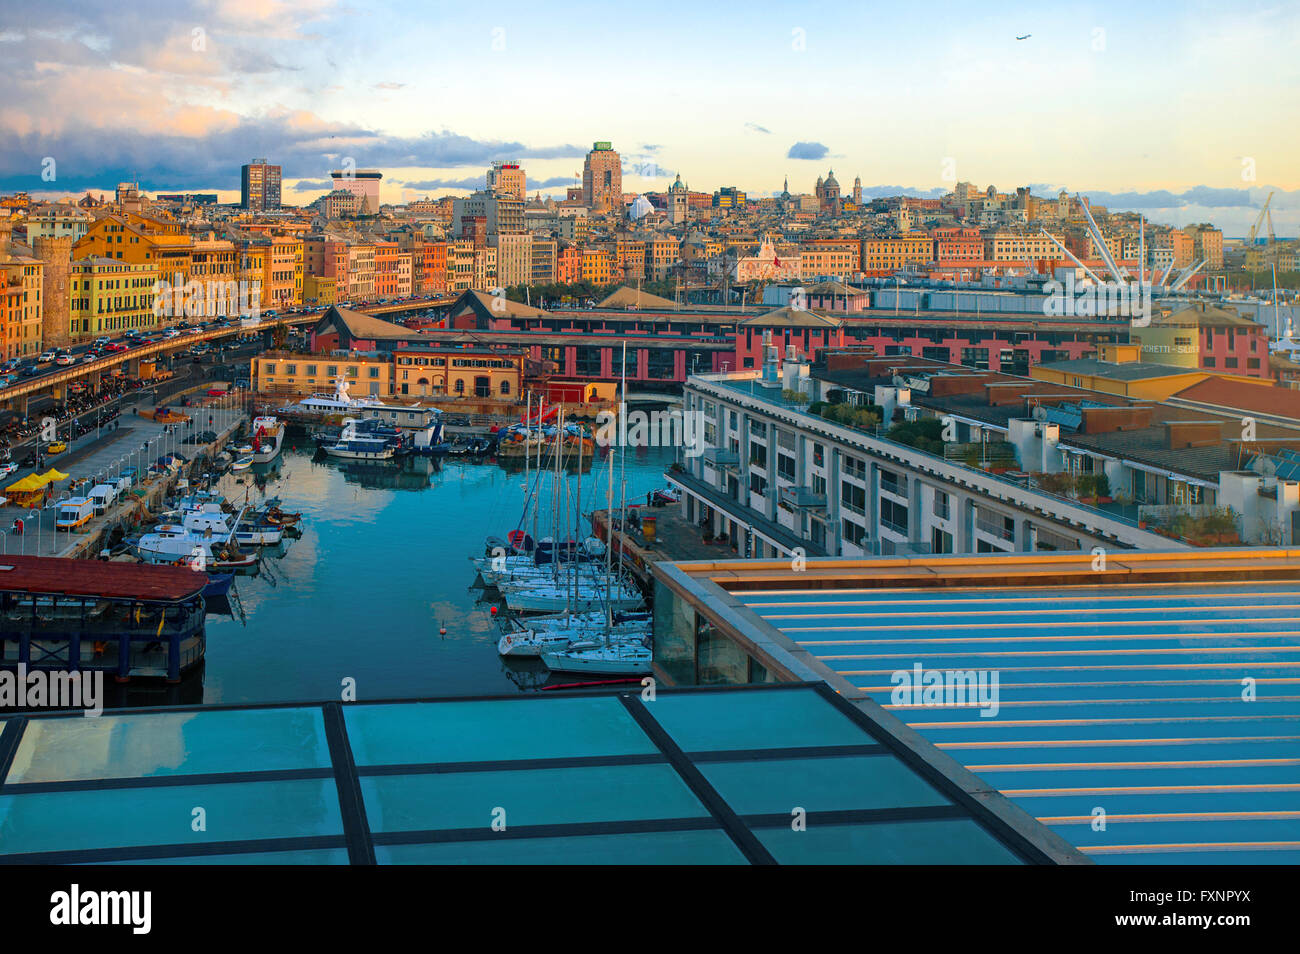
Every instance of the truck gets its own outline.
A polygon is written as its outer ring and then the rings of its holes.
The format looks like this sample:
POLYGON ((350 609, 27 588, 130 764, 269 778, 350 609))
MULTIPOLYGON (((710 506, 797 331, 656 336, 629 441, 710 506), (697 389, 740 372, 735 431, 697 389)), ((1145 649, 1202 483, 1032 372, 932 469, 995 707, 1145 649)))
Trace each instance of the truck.
POLYGON ((94 501, 87 497, 74 497, 62 502, 55 523, 56 530, 71 531, 84 525, 93 518, 95 511, 94 501))
POLYGON ((104 483, 94 486, 89 492, 89 496, 94 506, 95 515, 103 515, 115 502, 118 493, 117 488, 112 484, 104 483))

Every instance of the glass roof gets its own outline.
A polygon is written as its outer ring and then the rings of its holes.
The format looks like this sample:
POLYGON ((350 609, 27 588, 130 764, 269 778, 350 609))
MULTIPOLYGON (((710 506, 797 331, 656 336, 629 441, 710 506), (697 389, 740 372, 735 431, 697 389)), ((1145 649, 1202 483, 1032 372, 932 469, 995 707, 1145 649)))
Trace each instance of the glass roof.
POLYGON ((981 587, 744 591, 735 593, 753 612, 1049 827, 1099 863, 1295 864, 1300 855, 1300 583, 1205 580, 1195 584, 981 587), (916 666, 927 672, 997 675, 997 709, 959 704, 960 698, 899 695, 894 691, 915 681, 916 666))
POLYGON ((482 863, 486 864, 1013 863, 1043 860, 1027 842, 931 768, 912 757, 823 684, 666 690, 644 700, 639 693, 398 702, 123 711, 94 718, 67 715, 16 716, 0 721, 0 861, 40 863, 482 863))

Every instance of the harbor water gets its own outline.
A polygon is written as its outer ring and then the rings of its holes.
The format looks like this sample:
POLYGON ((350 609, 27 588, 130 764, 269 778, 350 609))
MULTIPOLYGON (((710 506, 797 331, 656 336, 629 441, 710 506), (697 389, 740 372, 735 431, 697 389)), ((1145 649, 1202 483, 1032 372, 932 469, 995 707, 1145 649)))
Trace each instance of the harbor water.
MULTIPOLYGON (((208 615, 206 667, 180 693, 191 702, 240 703, 338 699, 352 686, 358 699, 498 694, 573 681, 573 677, 549 676, 540 660, 503 660, 495 650, 500 631, 480 590, 472 588, 476 574, 468 558, 482 556, 487 535, 503 537, 519 523, 525 499, 523 468, 448 456, 363 464, 321 458, 303 433, 291 431, 282 454, 263 474, 224 476, 220 487, 235 504, 277 495, 285 512, 302 512, 303 536, 267 551, 259 575, 238 577, 228 608, 213 606, 208 615)), ((648 492, 666 486, 663 474, 672 459, 671 448, 627 449, 623 466, 628 503, 644 502, 648 492)), ((581 510, 604 509, 609 478, 605 457, 583 472, 581 510)), ((541 481, 539 536, 551 534, 554 505, 549 472, 541 481)), ((571 473, 561 490, 561 502, 572 527, 576 482, 571 473)), ((153 692, 130 691, 126 704, 156 704, 153 692)), ((615 506, 618 502, 619 455, 615 452, 615 506)), ((591 532, 584 516, 581 537, 591 532)))

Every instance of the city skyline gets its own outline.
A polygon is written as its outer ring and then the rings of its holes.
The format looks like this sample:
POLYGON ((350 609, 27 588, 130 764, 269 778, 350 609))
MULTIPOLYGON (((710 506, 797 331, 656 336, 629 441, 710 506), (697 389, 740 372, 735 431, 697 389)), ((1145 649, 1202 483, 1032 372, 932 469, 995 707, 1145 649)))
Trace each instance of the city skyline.
POLYGON ((284 167, 284 202, 302 205, 329 190, 328 172, 346 159, 384 171, 383 202, 471 191, 494 159, 519 159, 529 174, 529 194, 564 195, 593 140, 610 140, 625 160, 624 192, 664 190, 676 173, 704 192, 731 184, 756 195, 778 193, 786 176, 800 193, 832 167, 846 183, 861 175, 865 194, 939 195, 959 181, 1052 194, 1060 188, 1176 226, 1208 220, 1243 235, 1269 191, 1279 233, 1300 232, 1300 176, 1295 159, 1298 132, 1277 120, 1298 90, 1294 11, 1246 4, 1191 13, 1171 3, 1136 11, 1113 4, 1061 12, 997 10, 977 21, 922 13, 758 6, 741 45, 727 16, 669 4, 650 31, 633 20, 597 27, 580 4, 562 26, 507 5, 482 18, 459 10, 428 12, 398 1, 383 5, 384 15, 359 18, 335 0, 299 0, 278 4, 225 0, 217 3, 143 4, 109 14, 86 2, 0 12, 0 52, 9 60, 0 128, 15 144, 0 161, 0 187, 56 197, 134 180, 151 191, 218 191, 223 201, 237 201, 239 166, 261 156, 284 167), (879 39, 894 33, 932 38, 899 50, 879 39), (1250 76, 1222 67, 1249 56, 1250 76), (436 42, 440 34, 459 38, 454 48, 436 42), (593 70, 615 70, 592 84, 593 70), (54 160, 54 181, 41 176, 54 160), (589 56, 555 56, 578 48, 589 56))

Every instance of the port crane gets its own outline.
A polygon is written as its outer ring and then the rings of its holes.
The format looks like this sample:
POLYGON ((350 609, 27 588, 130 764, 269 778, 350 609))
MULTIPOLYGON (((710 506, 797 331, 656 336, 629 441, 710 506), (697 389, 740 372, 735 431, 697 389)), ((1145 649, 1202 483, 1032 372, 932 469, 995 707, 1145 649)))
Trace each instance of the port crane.
POLYGON ((1270 192, 1254 223, 1249 230, 1246 242, 1247 246, 1255 245, 1261 225, 1267 222, 1267 245, 1272 246, 1276 240, 1270 206, 1274 192, 1270 192))

